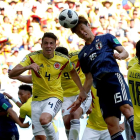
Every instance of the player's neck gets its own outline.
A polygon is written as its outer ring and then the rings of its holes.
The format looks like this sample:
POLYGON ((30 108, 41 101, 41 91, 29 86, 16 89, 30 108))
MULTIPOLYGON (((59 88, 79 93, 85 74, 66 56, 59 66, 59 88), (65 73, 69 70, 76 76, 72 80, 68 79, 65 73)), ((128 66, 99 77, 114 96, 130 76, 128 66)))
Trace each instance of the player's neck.
POLYGON ((50 59, 54 57, 54 52, 53 54, 49 54, 45 55, 43 54, 44 57, 48 59, 50 59))
POLYGON ((86 44, 91 44, 95 38, 94 34, 93 36, 92 34, 91 36, 87 41, 86 39, 86 44))

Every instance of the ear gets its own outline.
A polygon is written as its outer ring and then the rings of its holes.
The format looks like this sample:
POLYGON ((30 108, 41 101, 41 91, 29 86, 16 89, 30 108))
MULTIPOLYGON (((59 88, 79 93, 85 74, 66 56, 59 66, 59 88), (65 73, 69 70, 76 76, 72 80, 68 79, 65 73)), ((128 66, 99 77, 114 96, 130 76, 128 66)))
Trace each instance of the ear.
POLYGON ((91 26, 88 22, 87 26, 90 28, 91 28, 91 26))

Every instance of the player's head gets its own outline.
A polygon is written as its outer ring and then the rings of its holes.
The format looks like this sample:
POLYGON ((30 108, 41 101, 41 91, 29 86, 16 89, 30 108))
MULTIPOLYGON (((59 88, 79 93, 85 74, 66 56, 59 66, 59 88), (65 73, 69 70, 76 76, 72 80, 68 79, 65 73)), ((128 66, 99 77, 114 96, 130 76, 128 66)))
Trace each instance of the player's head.
POLYGON ((43 55, 47 58, 52 58, 54 54, 54 51, 56 47, 56 42, 57 38, 54 34, 50 32, 46 32, 46 34, 45 32, 42 38, 42 42, 41 46, 43 50, 43 55))
POLYGON ((54 50, 68 56, 68 52, 67 48, 63 47, 58 47, 54 50))
POLYGON ((75 27, 71 28, 72 33, 76 33, 78 36, 86 41, 88 41, 91 37, 92 35, 93 37, 93 33, 92 33, 90 25, 88 21, 85 17, 81 16, 79 16, 79 19, 77 25, 75 27))
POLYGON ((21 102, 23 103, 27 102, 27 101, 32 95, 32 87, 28 85, 20 85, 19 87, 18 96, 21 102))
POLYGON ((139 40, 136 45, 136 55, 138 58, 140 62, 140 40, 139 40))

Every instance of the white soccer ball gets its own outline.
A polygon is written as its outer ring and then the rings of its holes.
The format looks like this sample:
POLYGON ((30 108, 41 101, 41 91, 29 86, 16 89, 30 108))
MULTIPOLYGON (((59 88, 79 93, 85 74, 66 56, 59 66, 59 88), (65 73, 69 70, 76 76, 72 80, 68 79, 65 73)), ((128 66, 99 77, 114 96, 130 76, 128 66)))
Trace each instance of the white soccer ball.
POLYGON ((64 9, 59 15, 59 22, 61 25, 62 26, 66 28, 73 28, 75 25, 76 27, 76 25, 78 22, 78 15, 74 10, 68 9, 64 9))

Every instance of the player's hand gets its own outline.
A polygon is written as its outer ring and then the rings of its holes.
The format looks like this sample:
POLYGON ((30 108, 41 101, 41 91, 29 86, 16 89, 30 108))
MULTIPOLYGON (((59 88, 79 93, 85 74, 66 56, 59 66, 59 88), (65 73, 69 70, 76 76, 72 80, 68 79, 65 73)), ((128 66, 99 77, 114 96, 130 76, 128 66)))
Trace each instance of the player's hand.
POLYGON ((5 92, 2 94, 5 95, 10 99, 12 99, 12 96, 5 92))
POLYGON ((31 69, 32 69, 37 72, 39 72, 39 65, 35 64, 37 63, 32 63, 31 65, 27 66, 29 71, 31 69))
POLYGON ((123 123, 119 125, 120 131, 123 132, 125 130, 124 123, 123 123))
POLYGON ((122 59, 120 54, 118 53, 114 53, 113 56, 115 59, 121 60, 122 59))
POLYGON ((82 102, 87 98, 87 94, 84 90, 82 91, 81 91, 78 97, 78 99, 82 102))
POLYGON ((86 113, 87 115, 91 113, 92 112, 92 108, 91 105, 86 113))
POLYGON ((82 102, 77 98, 77 99, 72 105, 67 108, 67 110, 71 108, 70 113, 71 113, 77 110, 80 106, 82 102))
POLYGON ((27 123, 21 123, 18 125, 22 128, 27 128, 31 125, 28 121, 27 123))

